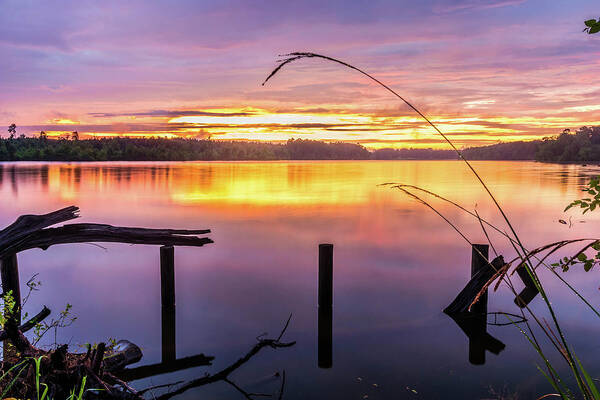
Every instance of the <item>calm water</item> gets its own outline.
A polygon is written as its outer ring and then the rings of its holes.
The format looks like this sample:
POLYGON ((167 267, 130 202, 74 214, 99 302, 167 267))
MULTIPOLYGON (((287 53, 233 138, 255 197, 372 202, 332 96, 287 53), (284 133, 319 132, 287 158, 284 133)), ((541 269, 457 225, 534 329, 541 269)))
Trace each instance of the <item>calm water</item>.
MULTIPOLYGON (((404 161, 394 162, 109 163, 8 163, 0 164, 0 225, 5 226, 24 213, 44 213, 73 204, 82 208, 80 222, 97 222, 128 226, 212 229, 215 243, 203 248, 176 248, 177 332, 177 357, 203 353, 217 357, 212 365, 135 382, 140 387, 196 377, 229 365, 249 349, 263 331, 276 336, 290 313, 294 314, 285 338, 299 342, 291 349, 265 350, 232 376, 237 384, 251 391, 276 392, 280 383, 271 377, 277 371, 286 370, 286 399, 380 399, 495 398, 493 393, 518 394, 521 399, 535 398, 552 390, 534 367, 539 360, 515 327, 490 326, 487 331, 507 345, 500 355, 487 354, 485 366, 469 365, 467 337, 442 311, 469 279, 470 247, 442 219, 401 192, 376 185, 386 182, 402 182, 421 186, 457 201, 494 222, 502 224, 489 201, 463 164, 456 161, 404 161), (333 369, 317 369, 317 244, 327 242, 335 243, 335 305, 333 329, 333 369)), ((132 340, 144 349, 143 365, 161 361, 160 289, 157 247, 110 244, 103 249, 92 245, 66 245, 21 253, 19 260, 22 280, 38 272, 43 285, 27 304, 32 313, 45 303, 57 312, 69 301, 79 319, 73 326, 60 330, 58 340, 75 345, 114 338, 132 340)), ((600 168, 518 162, 475 162, 476 167, 505 208, 528 248, 563 238, 599 236, 600 222, 598 215, 582 217, 573 212, 572 228, 558 223, 565 205, 577 197, 587 176, 600 172, 600 168)), ((550 275, 542 275, 573 345, 591 371, 600 371, 600 322, 550 275)), ((486 241, 477 221, 432 198, 432 204, 463 229, 473 243, 486 241)), ((224 382, 190 391, 180 398, 238 399, 241 395, 224 382)), ((573 271, 564 276, 598 305, 599 283, 596 271, 586 274, 573 271)), ((515 311, 508 288, 490 294, 489 311, 515 311)), ((511 258, 510 246, 495 235, 498 251, 511 258)), ((543 310, 539 297, 531 303, 535 309, 543 310)))

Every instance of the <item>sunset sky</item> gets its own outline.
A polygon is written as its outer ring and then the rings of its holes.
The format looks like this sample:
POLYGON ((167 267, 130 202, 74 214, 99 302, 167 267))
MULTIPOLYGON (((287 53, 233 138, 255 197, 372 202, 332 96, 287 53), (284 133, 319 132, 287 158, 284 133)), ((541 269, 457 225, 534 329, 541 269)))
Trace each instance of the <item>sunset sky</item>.
MULTIPOLYGON (((593 1, 480 0, 258 1, 99 1, 67 0, 56 2, 0 0, 0 125, 17 124, 18 134, 36 135, 43 129, 50 137, 77 130, 81 137, 129 135, 277 141, 298 138, 351 141, 370 147, 447 147, 417 116, 388 93, 355 72, 320 60, 305 60, 289 66, 264 87, 260 84, 276 65, 277 55, 294 51, 311 51, 342 59, 369 72, 399 92, 429 116, 459 147, 540 138, 585 125, 600 124, 600 36, 581 33, 586 19, 600 17, 600 3, 593 1)), ((8 135, 3 126, 0 135, 8 135)))

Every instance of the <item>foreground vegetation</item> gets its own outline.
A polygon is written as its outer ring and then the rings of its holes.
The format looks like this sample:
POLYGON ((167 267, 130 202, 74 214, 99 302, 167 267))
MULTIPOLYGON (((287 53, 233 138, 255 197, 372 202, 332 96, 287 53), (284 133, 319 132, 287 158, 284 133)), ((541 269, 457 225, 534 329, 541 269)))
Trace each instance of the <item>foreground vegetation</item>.
MULTIPOLYGON (((293 52, 283 56, 278 65, 267 78, 263 85, 286 65, 299 60, 315 58, 335 63, 356 71, 377 83, 409 107, 429 124, 446 142, 471 171, 487 194, 501 216, 505 226, 496 226, 482 219, 477 212, 473 212, 454 202, 425 189, 400 183, 385 183, 402 191, 431 209, 446 221, 469 244, 473 243, 460 229, 419 195, 423 193, 432 196, 436 199, 448 202, 478 220, 491 246, 495 250, 486 229, 491 228, 507 240, 514 251, 515 256, 499 268, 488 262, 489 266, 496 272, 483 287, 468 308, 470 314, 471 308, 497 279, 496 288, 503 282, 517 299, 518 310, 526 326, 521 327, 512 321, 538 354, 542 363, 537 368, 547 379, 555 392, 544 395, 538 398, 555 397, 570 399, 600 400, 600 393, 593 379, 580 361, 568 340, 565 333, 538 273, 538 268, 545 268, 551 272, 600 318, 600 313, 572 286, 562 278, 557 270, 568 271, 571 266, 582 265, 584 270, 589 271, 597 264, 600 257, 600 239, 587 239, 565 240, 550 244, 531 250, 526 247, 503 208, 486 183, 466 157, 443 132, 418 109, 391 88, 364 71, 340 60, 314 53, 302 52, 293 52), (533 311, 516 290, 510 276, 520 269, 543 300, 545 314, 549 316, 549 321, 539 315, 539 311, 533 311), (586 245, 570 257, 565 257, 559 262, 548 264, 548 258, 566 246, 577 243, 586 245), (565 380, 564 374, 547 356, 548 351, 553 349, 562 359, 568 368, 570 378, 574 380, 574 384, 565 380), (591 260, 586 254, 591 249, 598 252, 591 260), (542 333, 546 342, 538 341, 535 332, 542 333)), ((584 209, 591 209, 600 203, 600 198, 593 200, 591 198, 573 202, 571 206, 578 206, 584 209)), ((596 196, 600 187, 598 181, 592 181, 586 191, 589 195, 596 196)), ((510 313, 504 315, 510 320, 510 313)), ((496 257, 502 261, 503 257, 496 257)))

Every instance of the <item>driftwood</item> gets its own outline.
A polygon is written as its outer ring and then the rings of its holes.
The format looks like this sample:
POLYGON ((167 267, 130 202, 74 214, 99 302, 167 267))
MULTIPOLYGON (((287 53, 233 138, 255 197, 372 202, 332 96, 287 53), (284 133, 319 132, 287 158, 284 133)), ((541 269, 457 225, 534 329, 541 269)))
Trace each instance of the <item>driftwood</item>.
MULTIPOLYGON (((290 318, 276 339, 258 338, 258 342, 242 357, 224 369, 212 375, 207 374, 199 378, 186 382, 180 382, 137 391, 125 381, 136 378, 128 375, 138 374, 138 378, 147 377, 160 373, 172 372, 188 366, 209 365, 213 358, 202 355, 190 357, 167 363, 167 367, 179 367, 175 369, 157 369, 153 366, 122 370, 123 374, 113 370, 116 366, 120 367, 138 361, 142 354, 138 347, 126 341, 120 341, 111 355, 105 356, 106 347, 102 342, 93 350, 90 346, 86 354, 69 353, 67 345, 63 345, 52 351, 43 351, 32 346, 19 329, 7 321, 6 330, 8 337, 22 356, 22 359, 0 365, 0 372, 9 370, 11 366, 19 364, 27 357, 40 359, 41 383, 48 386, 48 398, 67 398, 69 390, 80 384, 83 378, 87 379, 86 388, 102 389, 100 392, 92 391, 86 393, 85 399, 130 400, 143 400, 142 394, 158 388, 178 386, 177 388, 161 395, 151 397, 160 400, 166 400, 183 393, 193 388, 217 382, 226 382, 249 399, 266 396, 264 394, 247 392, 230 379, 230 375, 249 361, 263 349, 267 347, 275 349, 294 346, 295 342, 282 342, 281 340, 290 322, 290 318)), ((19 398, 34 398, 36 394, 35 389, 31 384, 35 379, 35 368, 33 362, 24 364, 24 373, 20 374, 9 395, 19 398)), ((285 383, 285 370, 278 396, 281 400, 285 383)), ((12 379, 14 374, 8 373, 8 378, 12 379)))
POLYGON ((212 356, 207 356, 203 354, 187 357, 169 361, 163 362, 156 364, 146 365, 134 368, 126 368, 122 370, 113 372, 115 375, 126 381, 134 381, 154 376, 178 371, 201 366, 210 366, 214 357, 212 356))
MULTIPOLYGON (((282 342, 281 340, 288 326, 291 319, 291 314, 282 331, 276 339, 266 339, 258 338, 258 342, 253 346, 249 352, 232 364, 220 371, 212 375, 208 375, 183 383, 177 388, 154 398, 157 400, 168 400, 193 388, 221 381, 228 383, 241 393, 248 399, 253 399, 253 397, 265 397, 265 394, 248 393, 242 389, 229 379, 230 375, 246 363, 264 348, 269 347, 274 349, 294 346, 296 342, 282 342)), ((283 380, 280 392, 280 399, 282 395, 285 379, 283 380)))
POLYGON ((140 361, 143 356, 141 349, 136 345, 126 340, 121 340, 112 348, 112 353, 105 357, 103 361, 105 370, 111 372, 123 370, 126 366, 140 361))
POLYGON ((486 286, 499 269, 506 265, 502 256, 498 256, 490 263, 488 263, 476 273, 453 301, 442 311, 448 315, 452 315, 469 312, 469 308, 473 303, 482 289, 486 286))
MULTIPOLYGON (((48 396, 54 398, 67 398, 69 390, 80 384, 83 377, 87 377, 88 387, 103 389, 101 397, 113 399, 132 398, 141 398, 123 381, 111 374, 114 369, 121 369, 141 358, 141 351, 134 355, 130 347, 114 354, 115 358, 105 364, 106 347, 104 343, 89 349, 87 354, 68 353, 67 346, 62 346, 52 351, 44 351, 33 346, 23 334, 45 318, 51 312, 46 307, 40 313, 24 324, 20 326, 20 318, 12 316, 6 320, 3 331, 0 331, 0 341, 9 341, 16 351, 0 365, 0 370, 7 372, 11 365, 22 363, 25 372, 19 378, 20 385, 15 385, 12 397, 25 398, 34 398, 32 383, 33 363, 25 360, 36 358, 40 361, 41 374, 49 389, 48 396), (114 389, 114 384, 124 388, 127 393, 114 389)), ((0 266, 2 270, 3 288, 4 293, 18 291, 18 280, 8 279, 11 274, 18 277, 16 254, 24 250, 35 248, 45 249, 58 244, 98 242, 111 242, 156 245, 199 246, 212 243, 212 239, 198 236, 210 233, 208 229, 197 230, 155 229, 124 227, 90 223, 70 224, 54 228, 49 228, 54 225, 75 219, 79 216, 79 208, 72 206, 43 215, 25 215, 20 217, 11 225, 0 231, 0 266)), ((16 311, 21 312, 20 296, 15 295, 16 311)))
MULTIPOLYGON (((138 346, 123 340, 112 350, 108 350, 103 342, 93 348, 89 346, 86 354, 69 353, 67 344, 50 351, 35 348, 23 334, 49 315, 50 309, 44 308, 39 314, 20 326, 16 318, 8 318, 0 335, 0 341, 9 341, 17 351, 14 358, 0 363, 0 374, 7 373, 4 377, 15 382, 8 395, 18 398, 34 398, 36 393, 32 383, 36 373, 34 363, 29 360, 37 359, 40 363, 41 384, 47 385, 47 398, 67 398, 69 391, 81 384, 83 377, 87 379, 86 388, 101 390, 85 392, 84 399, 132 400, 143 400, 142 394, 154 388, 136 391, 125 380, 132 380, 200 365, 210 365, 213 358, 202 354, 159 364, 129 369, 124 367, 141 360, 142 354, 138 346), (22 369, 10 369, 17 365, 22 369)), ((70 224, 55 228, 50 226, 77 218, 79 209, 73 206, 43 215, 27 215, 19 217, 15 222, 0 232, 0 260, 15 256, 20 251, 35 248, 46 249, 55 244, 98 242, 110 242, 172 246, 202 246, 213 242, 210 238, 197 236, 211 233, 208 229, 197 230, 153 229, 122 227, 92 223, 70 224)), ((291 315, 277 339, 258 338, 258 343, 243 357, 219 372, 186 382, 180 382, 166 386, 181 385, 176 389, 157 398, 165 400, 192 388, 224 380, 249 399, 263 395, 246 392, 229 379, 230 375, 266 347, 279 348, 294 346, 295 342, 287 343, 280 341, 290 322, 291 315)), ((281 400, 285 383, 285 370, 279 394, 281 400)), ((17 265, 1 265, 18 273, 17 265)))
POLYGON ((213 242, 210 238, 196 236, 210 233, 209 229, 195 230, 156 229, 124 227, 119 227, 103 224, 84 223, 76 224, 69 224, 56 228, 47 228, 53 225, 77 218, 79 210, 76 206, 72 206, 44 215, 27 215, 19 217, 14 223, 0 232, 0 259, 27 249, 38 248, 46 249, 52 245, 72 243, 107 242, 113 242, 135 244, 187 246, 199 247, 213 242))

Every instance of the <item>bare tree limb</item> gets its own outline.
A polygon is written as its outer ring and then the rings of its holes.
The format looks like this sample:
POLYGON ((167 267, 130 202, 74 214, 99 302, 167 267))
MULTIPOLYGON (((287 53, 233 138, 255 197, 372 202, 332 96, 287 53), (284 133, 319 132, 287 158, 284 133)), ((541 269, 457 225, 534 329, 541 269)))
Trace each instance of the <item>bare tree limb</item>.
POLYGON ((269 347, 274 349, 279 348, 284 348, 293 346, 297 342, 282 342, 280 341, 288 327, 291 318, 291 314, 286 324, 277 339, 259 339, 258 343, 255 344, 250 351, 231 365, 212 375, 207 375, 187 382, 175 390, 157 397, 156 400, 166 400, 183 393, 190 389, 209 384, 220 381, 225 381, 231 384, 229 379, 229 375, 242 366, 265 347, 269 347))
POLYGON ((12 224, 6 228, 0 231, 0 243, 5 242, 9 238, 13 240, 18 240, 22 237, 26 236, 31 233, 59 223, 78 218, 79 208, 75 206, 71 206, 43 215, 25 215, 21 216, 12 224))

